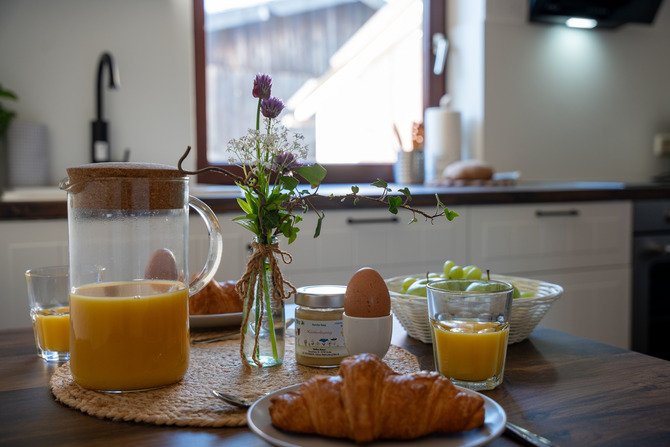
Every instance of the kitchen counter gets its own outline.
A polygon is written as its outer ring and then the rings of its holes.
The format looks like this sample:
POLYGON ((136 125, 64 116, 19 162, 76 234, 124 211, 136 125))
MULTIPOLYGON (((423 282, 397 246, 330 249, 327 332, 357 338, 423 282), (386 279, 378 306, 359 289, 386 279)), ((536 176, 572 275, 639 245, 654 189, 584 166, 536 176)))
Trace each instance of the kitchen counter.
MULTIPOLYGON (((670 199, 670 183, 649 183, 629 184, 617 182, 548 182, 526 183, 522 182, 512 186, 444 186, 408 185, 412 197, 411 206, 435 206, 435 194, 439 196, 441 202, 448 206, 465 205, 555 202, 670 199)), ((0 220, 57 219, 67 217, 66 200, 66 193, 54 186, 50 188, 30 188, 5 191, 0 202, 0 220)), ((204 200, 216 213, 240 211, 235 199, 243 197, 236 186, 193 185, 190 193, 204 200)), ((323 197, 311 200, 318 208, 325 209, 378 207, 382 205, 373 201, 361 200, 355 206, 352 199, 343 200, 337 198, 350 192, 350 185, 330 185, 321 185, 319 192, 323 197), (332 194, 335 198, 329 198, 332 194)), ((378 197, 380 189, 372 186, 359 184, 360 190, 359 194, 371 197, 378 197)), ((390 184, 389 187, 395 192, 404 185, 390 184)))

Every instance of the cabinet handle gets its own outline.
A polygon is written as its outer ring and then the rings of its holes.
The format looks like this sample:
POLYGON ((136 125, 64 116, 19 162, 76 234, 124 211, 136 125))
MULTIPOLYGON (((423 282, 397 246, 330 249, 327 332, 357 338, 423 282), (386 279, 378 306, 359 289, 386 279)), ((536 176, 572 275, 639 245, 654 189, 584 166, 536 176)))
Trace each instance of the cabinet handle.
POLYGON ((650 243, 641 250, 641 255, 648 256, 652 256, 657 257, 670 255, 670 244, 666 244, 666 245, 654 243, 650 243))
POLYGON ((559 210, 553 211, 535 210, 535 216, 539 218, 544 217, 558 217, 575 216, 579 216, 579 210, 575 209, 571 209, 567 210, 559 210))
POLYGON ((396 223, 400 221, 397 217, 371 218, 353 218, 349 217, 351 218, 347 218, 347 224, 353 225, 362 224, 388 223, 396 223))

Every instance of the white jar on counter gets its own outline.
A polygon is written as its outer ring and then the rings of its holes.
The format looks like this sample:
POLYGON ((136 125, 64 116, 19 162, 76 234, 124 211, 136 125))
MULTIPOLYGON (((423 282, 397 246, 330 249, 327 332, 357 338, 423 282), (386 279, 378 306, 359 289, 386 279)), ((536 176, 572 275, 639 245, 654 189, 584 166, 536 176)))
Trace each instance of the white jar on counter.
POLYGON ((307 286, 297 289, 295 301, 297 305, 295 313, 295 346, 296 362, 302 365, 321 368, 337 367, 348 354, 344 341, 343 328, 344 299, 346 286, 334 285, 318 285, 316 286, 307 286))

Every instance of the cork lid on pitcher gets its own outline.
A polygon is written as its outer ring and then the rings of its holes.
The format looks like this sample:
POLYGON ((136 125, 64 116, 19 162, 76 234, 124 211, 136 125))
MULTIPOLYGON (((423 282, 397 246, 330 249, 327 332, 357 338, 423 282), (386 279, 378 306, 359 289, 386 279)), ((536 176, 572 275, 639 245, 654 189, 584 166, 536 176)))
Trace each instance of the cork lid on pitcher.
POLYGON ((161 164, 132 162, 108 162, 87 164, 66 168, 68 177, 60 188, 67 191, 74 208, 93 209, 149 210, 183 208, 188 202, 188 178, 177 167, 161 164))

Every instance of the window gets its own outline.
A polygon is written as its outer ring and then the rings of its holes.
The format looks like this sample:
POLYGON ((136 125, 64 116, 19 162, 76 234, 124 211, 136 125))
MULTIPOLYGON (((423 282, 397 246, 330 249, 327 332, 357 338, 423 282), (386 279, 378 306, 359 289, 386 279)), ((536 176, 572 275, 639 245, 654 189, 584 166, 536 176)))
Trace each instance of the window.
MULTIPOLYGON (((273 95, 281 98, 287 106, 280 116, 285 126, 304 135, 310 149, 309 161, 322 163, 328 171, 326 183, 370 182, 378 178, 392 179, 392 167, 398 147, 393 125, 399 130, 405 146, 411 145, 411 123, 422 120, 424 107, 435 105, 444 91, 445 77, 432 75, 432 42, 425 37, 444 30, 444 1, 391 0, 194 0, 195 40, 196 45, 197 167, 228 164, 226 145, 231 138, 239 138, 254 124, 256 103, 250 95, 253 77, 261 71, 273 77, 273 95)), ((203 183, 218 183, 230 181, 223 176, 204 173, 197 179, 203 183)))

